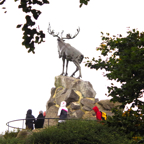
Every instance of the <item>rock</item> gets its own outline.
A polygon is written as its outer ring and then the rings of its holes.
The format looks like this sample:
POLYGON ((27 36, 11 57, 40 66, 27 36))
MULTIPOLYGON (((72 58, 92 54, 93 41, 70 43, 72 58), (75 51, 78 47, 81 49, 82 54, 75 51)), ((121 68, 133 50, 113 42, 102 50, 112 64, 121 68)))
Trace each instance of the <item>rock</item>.
POLYGON ((97 103, 99 104, 106 110, 111 110, 112 107, 114 107, 114 103, 111 103, 107 100, 102 100, 97 103))
POLYGON ((95 103, 96 103, 100 100, 98 98, 95 98, 95 103))
POLYGON ((90 82, 86 81, 78 80, 80 81, 76 81, 73 86, 74 89, 76 89, 81 92, 83 97, 86 98, 86 97, 91 98, 95 98, 96 92, 94 91, 92 86, 90 82))
POLYGON ((61 101, 64 101, 62 100, 66 101, 67 105, 68 106, 71 102, 75 102, 79 100, 79 96, 75 93, 73 89, 69 89, 65 88, 63 90, 57 93, 55 97, 56 101, 57 104, 60 105, 61 101))
POLYGON ((92 109, 88 107, 84 106, 81 108, 86 111, 91 111, 92 109))
POLYGON ((73 116, 70 118, 75 118, 79 119, 82 118, 83 114, 84 116, 84 112, 81 110, 75 110, 77 111, 73 112, 71 116, 73 116))
POLYGON ((99 111, 103 111, 106 112, 108 110, 106 110, 102 107, 103 106, 97 103, 94 105, 97 106, 99 109, 99 111))
POLYGON ((88 111, 90 112, 86 112, 83 116, 82 118, 84 119, 91 120, 96 120, 96 115, 94 111, 88 111))
POLYGON ((67 118, 70 119, 71 119, 72 112, 71 109, 68 109, 68 112, 67 115, 68 113, 67 118))
POLYGON ((47 103, 47 107, 49 108, 54 105, 55 105, 55 99, 51 97, 49 101, 47 103))
POLYGON ((55 92, 56 88, 52 88, 51 91, 51 96, 53 96, 55 92))
POLYGON ((55 93, 56 88, 51 88, 51 96, 49 100, 46 105, 46 108, 48 108, 54 105, 55 105, 55 98, 54 100, 53 96, 55 93))
MULTIPOLYGON (((52 106, 46 110, 46 117, 45 118, 58 118, 57 113, 58 115, 58 107, 54 106, 52 106)), ((50 126, 55 125, 57 124, 57 120, 55 119, 50 119, 49 122, 49 124, 50 126)), ((48 126, 48 119, 45 119, 44 123, 44 127, 48 126)))
POLYGON ((99 104, 106 110, 110 110, 116 106, 122 105, 121 104, 117 102, 117 103, 110 102, 110 100, 102 100, 97 103, 99 104))
POLYGON ((65 100, 67 96, 67 94, 70 92, 66 90, 69 90, 66 88, 61 88, 63 89, 59 88, 61 89, 57 88, 58 89, 58 93, 56 89, 56 94, 54 98, 55 98, 56 104, 60 105, 61 101, 65 100))
POLYGON ((70 105, 70 106, 72 110, 76 110, 80 109, 80 104, 75 102, 72 102, 70 105))
POLYGON ((33 134, 32 133, 32 131, 28 130, 24 129, 26 130, 22 130, 17 134, 17 138, 24 139, 29 135, 33 134))
POLYGON ((84 106, 92 110, 93 106, 94 108, 95 101, 85 98, 84 98, 82 99, 81 99, 80 103, 84 106))
POLYGON ((24 129, 20 131, 18 132, 20 133, 18 133, 16 138, 23 139, 27 138, 27 136, 31 135, 36 132, 39 132, 43 130, 43 128, 40 128, 36 129, 31 130, 33 131, 25 129, 24 129))
POLYGON ((56 90, 56 94, 62 90, 63 90, 63 87, 58 87, 56 90))
POLYGON ((75 89, 81 92, 83 97, 95 98, 96 93, 93 88, 90 82, 81 80, 82 79, 77 79, 72 77, 60 76, 56 76, 55 79, 55 86, 58 87, 64 87, 68 89, 75 89))
POLYGON ((70 91, 69 94, 69 96, 68 94, 65 101, 67 102, 67 105, 70 105, 71 102, 75 102, 79 100, 79 96, 75 93, 73 89, 72 90, 68 90, 70 91))
POLYGON ((72 84, 75 80, 76 79, 72 77, 60 76, 56 76, 55 79, 55 86, 58 87, 64 87, 70 89, 71 89, 71 86, 72 84))

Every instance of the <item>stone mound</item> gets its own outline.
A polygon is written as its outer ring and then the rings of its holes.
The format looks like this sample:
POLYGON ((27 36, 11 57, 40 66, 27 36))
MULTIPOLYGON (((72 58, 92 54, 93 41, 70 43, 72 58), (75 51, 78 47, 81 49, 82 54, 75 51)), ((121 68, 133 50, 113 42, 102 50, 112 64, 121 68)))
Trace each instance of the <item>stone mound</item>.
MULTIPOLYGON (((95 114, 95 112, 91 109, 95 106, 97 106, 101 112, 102 111, 103 111, 107 113, 107 115, 112 115, 111 109, 116 106, 121 104, 119 103, 113 103, 109 101, 111 100, 103 100, 99 101, 98 98, 95 98, 96 94, 95 90, 94 90, 92 85, 90 82, 81 80, 82 79, 77 79, 72 77, 62 76, 56 76, 55 79, 55 87, 51 89, 51 95, 46 105, 46 118, 58 118, 57 114, 61 101, 65 101, 67 102, 68 114, 68 118, 71 119, 76 119, 74 118, 81 119, 89 119, 94 120, 96 119, 95 114)), ((50 125, 55 125, 57 124, 57 120, 49 120, 45 119, 44 126, 50 125)))

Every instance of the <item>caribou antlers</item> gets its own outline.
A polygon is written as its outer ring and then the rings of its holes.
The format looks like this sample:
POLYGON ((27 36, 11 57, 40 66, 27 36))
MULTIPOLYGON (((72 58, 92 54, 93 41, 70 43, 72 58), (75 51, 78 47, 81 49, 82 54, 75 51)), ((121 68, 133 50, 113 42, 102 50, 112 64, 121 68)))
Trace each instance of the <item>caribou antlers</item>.
MULTIPOLYGON (((62 36, 61 34, 61 39, 72 39, 76 37, 79 33, 80 31, 80 27, 79 29, 78 27, 77 32, 73 37, 69 34, 66 35, 66 37, 62 37, 62 36)), ((62 32, 63 34, 63 31, 62 32)))
POLYGON ((51 27, 49 23, 48 32, 48 33, 54 37, 57 37, 60 39, 59 35, 58 37, 59 34, 60 33, 54 34, 54 30, 51 30, 51 27))
POLYGON ((59 37, 57 38, 64 40, 62 39, 72 39, 76 37, 79 33, 80 32, 80 28, 77 29, 77 32, 73 37, 69 34, 66 35, 66 37, 62 37, 64 30, 61 32, 61 39, 59 36, 59 33, 55 34, 53 29, 52 31, 51 28, 50 24, 49 23, 48 32, 49 34, 55 37, 59 37))

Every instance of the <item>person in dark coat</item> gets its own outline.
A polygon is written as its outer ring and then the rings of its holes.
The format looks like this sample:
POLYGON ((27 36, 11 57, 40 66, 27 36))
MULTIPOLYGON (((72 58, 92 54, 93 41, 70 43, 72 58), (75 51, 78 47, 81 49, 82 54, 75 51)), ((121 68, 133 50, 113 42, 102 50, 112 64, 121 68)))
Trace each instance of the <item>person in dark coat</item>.
POLYGON ((35 122, 35 118, 32 114, 32 110, 30 108, 27 112, 26 117, 26 128, 29 129, 33 130, 34 129, 33 125, 35 122))
POLYGON ((44 120, 43 111, 39 111, 39 114, 35 123, 35 128, 43 128, 44 120))

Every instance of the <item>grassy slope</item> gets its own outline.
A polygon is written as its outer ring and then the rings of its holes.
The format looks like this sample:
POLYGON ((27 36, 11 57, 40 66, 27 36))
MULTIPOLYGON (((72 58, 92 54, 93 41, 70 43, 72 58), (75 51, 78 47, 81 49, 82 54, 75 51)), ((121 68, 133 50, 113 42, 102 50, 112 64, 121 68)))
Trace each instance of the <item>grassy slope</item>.
POLYGON ((117 131, 117 129, 100 124, 102 123, 98 123, 95 121, 84 121, 77 120, 73 121, 67 121, 66 123, 62 124, 59 125, 61 126, 53 126, 49 128, 47 128, 40 132, 34 133, 26 139, 22 140, 16 138, 0 139, 0 144, 50 144, 57 144, 55 143, 62 144, 107 144, 132 144, 136 143, 136 142, 127 138, 127 135, 121 132, 117 131))

